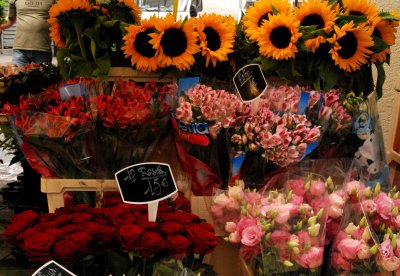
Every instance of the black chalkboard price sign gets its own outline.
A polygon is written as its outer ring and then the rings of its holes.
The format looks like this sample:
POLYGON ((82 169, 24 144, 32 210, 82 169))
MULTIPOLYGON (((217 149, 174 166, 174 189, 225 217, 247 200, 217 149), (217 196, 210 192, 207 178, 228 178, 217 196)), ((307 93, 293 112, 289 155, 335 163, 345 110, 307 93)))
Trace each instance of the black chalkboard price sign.
POLYGON ((54 261, 49 261, 38 269, 32 276, 77 276, 59 264, 54 261))
POLYGON ((115 178, 117 182, 124 202, 135 204, 145 204, 150 202, 159 201, 171 196, 178 191, 169 164, 150 162, 148 163, 142 163, 133 165, 125 168, 115 173, 115 178))
POLYGON ((238 70, 238 71, 234 76, 233 81, 237 90, 238 90, 240 96, 243 102, 248 102, 253 101, 259 98, 264 92, 267 87, 267 83, 262 72, 260 65, 256 64, 250 64, 245 66, 238 70))

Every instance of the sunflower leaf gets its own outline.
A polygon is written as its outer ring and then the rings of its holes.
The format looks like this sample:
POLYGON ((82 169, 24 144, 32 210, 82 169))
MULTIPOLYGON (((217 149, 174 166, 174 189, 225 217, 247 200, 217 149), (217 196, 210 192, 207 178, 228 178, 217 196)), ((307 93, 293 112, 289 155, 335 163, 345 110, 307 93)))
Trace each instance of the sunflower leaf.
POLYGON ((376 91, 378 99, 382 97, 383 91, 383 84, 385 80, 386 76, 385 75, 385 71, 383 65, 383 63, 375 63, 375 65, 377 69, 377 76, 376 87, 376 91))
POLYGON ((341 23, 340 25, 342 25, 346 24, 351 21, 352 21, 357 25, 361 23, 363 23, 367 21, 367 19, 364 15, 360 16, 354 15, 338 15, 336 21, 337 21, 341 23))
POLYGON ((269 75, 274 72, 278 64, 278 62, 276 60, 268 58, 264 58, 261 63, 261 68, 263 72, 267 75, 269 75))
POLYGON ((383 20, 386 20, 393 21, 391 20, 395 21, 399 21, 399 18, 395 16, 389 12, 380 12, 379 15, 382 21, 383 20))
POLYGON ((382 39, 378 37, 374 36, 373 37, 374 45, 370 49, 376 53, 380 53, 378 52, 384 51, 384 50, 389 48, 389 45, 382 39))
POLYGON ((328 60, 323 60, 320 65, 318 69, 319 69, 319 78, 321 79, 322 83, 323 90, 328 91, 332 89, 338 82, 338 76, 340 76, 340 69, 331 62, 326 61, 328 60))

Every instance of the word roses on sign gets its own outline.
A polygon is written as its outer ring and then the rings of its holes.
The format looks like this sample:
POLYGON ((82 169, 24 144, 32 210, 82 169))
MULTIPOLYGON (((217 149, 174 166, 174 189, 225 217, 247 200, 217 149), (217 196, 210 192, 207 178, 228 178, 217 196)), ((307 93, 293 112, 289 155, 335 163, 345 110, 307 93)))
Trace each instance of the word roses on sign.
POLYGON ((142 163, 130 166, 118 171, 115 175, 121 194, 123 201, 127 203, 138 204, 145 204, 150 202, 159 201, 168 197, 177 192, 177 188, 169 165, 162 163, 142 163))

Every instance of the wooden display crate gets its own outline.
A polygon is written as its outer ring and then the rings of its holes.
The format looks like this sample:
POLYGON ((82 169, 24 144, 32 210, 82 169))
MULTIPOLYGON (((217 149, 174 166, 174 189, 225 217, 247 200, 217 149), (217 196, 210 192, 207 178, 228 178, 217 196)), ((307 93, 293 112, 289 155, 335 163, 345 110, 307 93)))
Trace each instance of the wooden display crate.
POLYGON ((150 72, 141 72, 133 69, 129 67, 111 67, 108 76, 108 80, 113 81, 117 81, 121 79, 126 79, 133 80, 137 82, 146 82, 150 81, 161 82, 176 82, 177 80, 176 76, 173 72, 169 72, 165 74, 150 72))
POLYGON ((54 213, 57 208, 64 207, 64 193, 68 191, 74 191, 78 192, 89 191, 97 191, 101 192, 106 191, 118 191, 118 187, 115 180, 107 180, 85 179, 50 179, 42 177, 41 182, 41 192, 45 193, 47 194, 48 208, 50 213, 54 213))

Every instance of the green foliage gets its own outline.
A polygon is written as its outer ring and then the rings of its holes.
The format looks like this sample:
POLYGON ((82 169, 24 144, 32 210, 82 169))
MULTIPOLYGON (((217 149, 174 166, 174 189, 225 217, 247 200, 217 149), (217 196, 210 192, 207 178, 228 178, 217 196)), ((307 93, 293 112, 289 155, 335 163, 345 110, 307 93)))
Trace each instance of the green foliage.
POLYGON ((8 2, 7 0, 0 0, 0 23, 4 23, 6 20, 7 15, 5 13, 5 8, 8 2))

